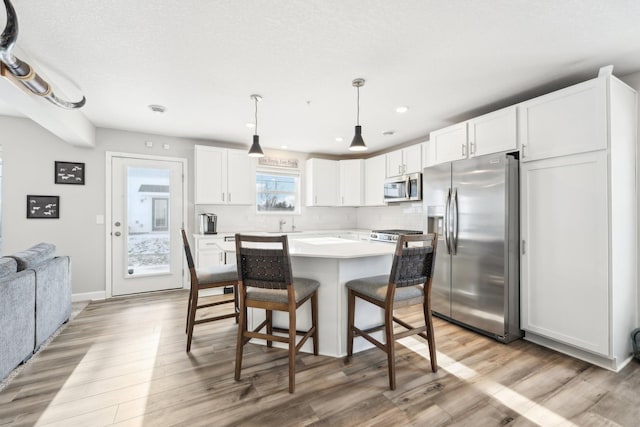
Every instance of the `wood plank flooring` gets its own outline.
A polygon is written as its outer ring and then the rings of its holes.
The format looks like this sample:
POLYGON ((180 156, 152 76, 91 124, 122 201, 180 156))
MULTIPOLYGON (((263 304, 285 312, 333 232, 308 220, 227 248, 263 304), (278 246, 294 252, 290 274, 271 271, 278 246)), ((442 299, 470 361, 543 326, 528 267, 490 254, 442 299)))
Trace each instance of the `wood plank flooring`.
MULTIPOLYGON (((507 346, 435 318, 439 371, 435 374, 430 371, 425 342, 410 337, 397 344, 397 391, 388 390, 385 353, 375 349, 356 354, 352 361, 302 354, 297 359, 296 394, 287 393, 287 351, 250 344, 246 346, 241 382, 233 379, 236 326, 232 319, 200 325, 195 328, 191 354, 185 353, 185 327, 187 292, 177 291, 91 303, 0 393, 0 426, 218 426, 355 426, 425 426, 638 426, 640 418, 640 363, 635 361, 616 374, 521 340, 507 346)), ((415 321, 421 316, 419 309, 402 312, 402 317, 415 321)))

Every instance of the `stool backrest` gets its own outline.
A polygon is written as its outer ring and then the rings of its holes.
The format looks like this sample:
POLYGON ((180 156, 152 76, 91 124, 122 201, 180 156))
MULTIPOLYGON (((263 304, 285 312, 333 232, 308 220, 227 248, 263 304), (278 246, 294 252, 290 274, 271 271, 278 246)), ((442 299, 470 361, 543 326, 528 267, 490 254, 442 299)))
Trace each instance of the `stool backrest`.
POLYGON ((434 271, 437 242, 437 236, 434 232, 430 234, 416 235, 400 235, 398 239, 394 256, 390 275, 389 279, 389 283, 395 283, 396 287, 401 287, 412 286, 429 283, 434 271), (421 242, 422 246, 409 245, 416 242, 421 242))
POLYGON ((287 236, 255 236, 235 234, 238 275, 244 286, 272 289, 286 289, 293 281, 287 236))
POLYGON ((194 263, 192 255, 186 234, 184 229, 181 229, 181 234, 182 236, 185 253, 189 270, 191 271, 195 269, 194 263))

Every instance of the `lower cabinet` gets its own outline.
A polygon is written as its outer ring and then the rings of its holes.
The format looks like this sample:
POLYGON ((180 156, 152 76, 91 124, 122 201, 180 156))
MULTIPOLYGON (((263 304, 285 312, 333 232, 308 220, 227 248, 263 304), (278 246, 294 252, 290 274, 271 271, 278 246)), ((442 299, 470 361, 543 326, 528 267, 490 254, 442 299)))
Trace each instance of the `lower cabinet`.
POLYGON ((218 248, 217 243, 224 241, 224 237, 206 237, 196 236, 196 251, 195 260, 196 268, 205 268, 211 266, 221 265, 225 264, 225 255, 223 251, 218 248))

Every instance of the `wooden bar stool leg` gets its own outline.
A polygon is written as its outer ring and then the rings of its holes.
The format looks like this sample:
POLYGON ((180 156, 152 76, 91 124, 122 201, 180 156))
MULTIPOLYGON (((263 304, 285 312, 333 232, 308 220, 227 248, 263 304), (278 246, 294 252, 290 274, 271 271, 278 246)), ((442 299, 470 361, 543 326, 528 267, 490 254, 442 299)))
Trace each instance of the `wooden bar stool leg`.
POLYGON ((354 329, 353 331, 354 325, 355 297, 354 293, 349 288, 348 293, 348 326, 347 353, 347 357, 352 357, 353 353, 354 329))
POLYGON ((186 351, 189 352, 191 345, 194 326, 195 320, 195 316, 197 308, 198 296, 198 291, 191 291, 191 297, 189 305, 189 309, 187 325, 187 347, 186 351))
POLYGON ((295 388, 295 372, 296 342, 296 309, 295 305, 292 307, 290 307, 289 316, 289 383, 289 392, 294 394, 295 388))
MULTIPOLYGON (((267 334, 269 335, 273 335, 273 329, 272 320, 273 316, 272 311, 267 309, 266 312, 266 324, 267 334)), ((267 340, 267 347, 272 347, 273 341, 269 340, 267 340)))
POLYGON ((427 304, 423 304, 423 310, 427 332, 427 339, 429 350, 432 371, 435 373, 438 369, 436 354, 435 341, 433 324, 433 320, 430 308, 427 304))
POLYGON ((240 380, 242 363, 243 352, 245 333, 247 330, 247 311, 245 306, 241 303, 239 315, 239 320, 237 336, 236 356, 235 369, 235 379, 236 381, 240 380))
POLYGON ((386 347, 388 359, 388 366, 389 384, 391 390, 395 390, 396 386, 395 371, 395 343, 393 331, 393 309, 388 307, 385 310, 385 325, 386 343, 386 347))
POLYGON ((190 291, 188 299, 188 314, 185 327, 185 333, 188 333, 189 325, 189 314, 191 311, 191 306, 192 294, 193 290, 190 286, 190 291))
POLYGON ((318 355, 319 344, 318 333, 318 295, 316 291, 311 298, 311 304, 312 328, 314 328, 313 341, 313 347, 314 355, 318 355))

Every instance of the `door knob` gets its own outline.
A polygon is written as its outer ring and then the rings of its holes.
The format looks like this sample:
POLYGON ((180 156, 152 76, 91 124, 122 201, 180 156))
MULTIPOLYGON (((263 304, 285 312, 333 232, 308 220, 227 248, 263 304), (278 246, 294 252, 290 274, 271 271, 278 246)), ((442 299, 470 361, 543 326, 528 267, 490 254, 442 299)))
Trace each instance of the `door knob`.
POLYGON ((113 234, 118 237, 119 236, 122 234, 118 231, 113 234))

